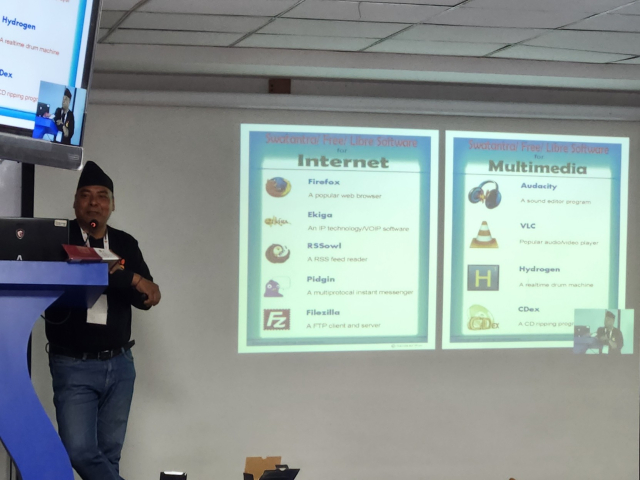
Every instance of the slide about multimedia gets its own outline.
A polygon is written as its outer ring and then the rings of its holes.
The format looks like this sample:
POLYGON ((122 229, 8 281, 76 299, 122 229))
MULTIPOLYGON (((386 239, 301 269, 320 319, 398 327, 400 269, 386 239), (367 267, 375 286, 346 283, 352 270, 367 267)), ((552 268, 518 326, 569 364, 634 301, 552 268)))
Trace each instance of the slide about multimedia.
POLYGON ((435 291, 438 179, 437 165, 438 135, 435 131, 416 130, 264 125, 242 125, 240 305, 239 352, 419 349, 435 349, 435 291))
POLYGON ((572 347, 574 338, 574 316, 577 309, 610 309, 624 308, 626 258, 628 139, 548 135, 536 135, 465 132, 447 132, 446 155, 444 261, 443 348, 493 348, 572 347))

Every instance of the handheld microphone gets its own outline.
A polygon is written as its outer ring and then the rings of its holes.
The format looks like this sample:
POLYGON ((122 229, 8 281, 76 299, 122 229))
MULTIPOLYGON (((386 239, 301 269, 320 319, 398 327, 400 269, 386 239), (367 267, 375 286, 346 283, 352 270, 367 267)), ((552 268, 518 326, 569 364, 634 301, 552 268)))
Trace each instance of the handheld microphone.
POLYGON ((92 229, 96 229, 98 225, 98 221, 94 219, 90 220, 89 224, 92 229))

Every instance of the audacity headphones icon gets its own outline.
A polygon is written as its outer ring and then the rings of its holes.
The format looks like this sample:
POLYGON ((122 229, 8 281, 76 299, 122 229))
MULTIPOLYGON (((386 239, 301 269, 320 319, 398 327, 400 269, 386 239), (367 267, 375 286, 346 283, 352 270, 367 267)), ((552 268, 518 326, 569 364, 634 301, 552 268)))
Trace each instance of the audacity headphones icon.
POLYGON ((473 188, 468 195, 469 201, 474 204, 479 202, 483 202, 487 208, 492 209, 498 206, 501 201, 501 194, 498 188, 498 184, 493 181, 490 180, 482 182, 478 187, 473 188), (492 183, 495 185, 495 189, 487 189, 483 190, 483 186, 488 183, 492 183))

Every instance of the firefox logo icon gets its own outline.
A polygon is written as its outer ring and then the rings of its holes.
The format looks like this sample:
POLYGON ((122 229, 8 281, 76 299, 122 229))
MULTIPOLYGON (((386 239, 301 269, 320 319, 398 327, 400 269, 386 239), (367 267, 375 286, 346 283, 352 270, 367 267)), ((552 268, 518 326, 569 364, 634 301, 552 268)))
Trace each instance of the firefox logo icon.
POLYGON ((270 179, 266 183, 266 190, 268 194, 272 196, 277 198, 286 196, 291 190, 291 183, 287 180, 281 177, 275 177, 270 179))

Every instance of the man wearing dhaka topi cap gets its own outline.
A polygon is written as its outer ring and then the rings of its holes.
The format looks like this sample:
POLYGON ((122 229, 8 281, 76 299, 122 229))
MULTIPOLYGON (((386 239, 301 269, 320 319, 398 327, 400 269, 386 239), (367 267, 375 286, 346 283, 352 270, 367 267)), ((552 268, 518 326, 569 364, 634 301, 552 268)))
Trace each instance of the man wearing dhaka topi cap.
POLYGON ((72 96, 71 91, 66 87, 62 99, 62 106, 55 111, 54 120, 59 131, 59 143, 70 145, 75 129, 75 123, 73 111, 69 109, 72 96))
POLYGON ((120 480, 119 463, 124 441, 136 374, 131 349, 135 342, 131 338, 131 306, 145 310, 160 303, 160 292, 152 277, 136 240, 129 234, 108 226, 108 221, 115 207, 113 182, 96 163, 87 162, 80 177, 74 201, 76 220, 70 222, 70 244, 110 249, 126 261, 111 268, 108 288, 91 309, 77 309, 47 313, 46 333, 49 343, 49 361, 52 377, 58 429, 73 466, 83 480, 120 480))
POLYGON ((614 327, 615 319, 615 314, 608 310, 605 311, 604 327, 598 327, 596 335, 601 343, 600 353, 612 354, 614 355, 621 354, 621 350, 624 345, 624 341, 622 333, 618 328, 614 327))

